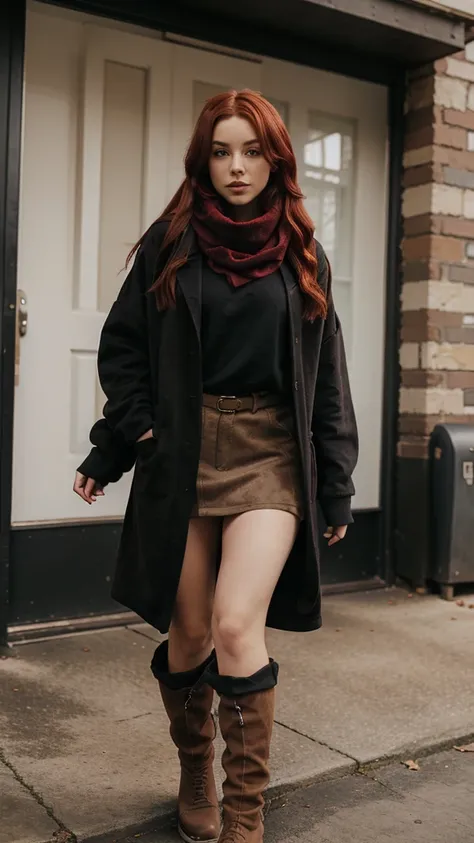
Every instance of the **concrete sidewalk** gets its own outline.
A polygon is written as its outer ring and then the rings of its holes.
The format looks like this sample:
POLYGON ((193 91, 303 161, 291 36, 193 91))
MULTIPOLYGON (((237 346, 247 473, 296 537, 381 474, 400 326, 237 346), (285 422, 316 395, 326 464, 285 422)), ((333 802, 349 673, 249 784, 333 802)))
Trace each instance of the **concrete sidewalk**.
MULTIPOLYGON (((144 624, 17 646, 12 657, 0 660, 0 843, 34 843, 80 841, 115 832, 117 838, 155 826, 173 810, 179 769, 148 662, 161 635, 144 624)), ((324 627, 313 634, 296 634, 268 631, 270 653, 280 662, 280 679, 272 762, 272 792, 275 796, 301 783, 342 776, 390 757, 419 757, 424 752, 474 735, 474 608, 474 598, 464 598, 464 607, 433 597, 408 596, 408 592, 395 589, 329 597, 324 600, 324 627)))

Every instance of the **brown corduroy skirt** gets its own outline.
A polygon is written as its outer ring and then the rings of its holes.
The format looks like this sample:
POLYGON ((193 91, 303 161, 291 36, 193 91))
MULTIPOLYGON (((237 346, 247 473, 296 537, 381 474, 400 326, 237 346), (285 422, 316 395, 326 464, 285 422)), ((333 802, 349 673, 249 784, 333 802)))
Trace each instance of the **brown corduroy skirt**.
POLYGON ((202 434, 200 460, 197 481, 197 500, 190 516, 226 516, 257 509, 277 509, 291 512, 299 518, 303 518, 303 505, 301 464, 295 434, 293 413, 289 405, 280 404, 270 406, 226 412, 207 406, 202 406, 202 434))

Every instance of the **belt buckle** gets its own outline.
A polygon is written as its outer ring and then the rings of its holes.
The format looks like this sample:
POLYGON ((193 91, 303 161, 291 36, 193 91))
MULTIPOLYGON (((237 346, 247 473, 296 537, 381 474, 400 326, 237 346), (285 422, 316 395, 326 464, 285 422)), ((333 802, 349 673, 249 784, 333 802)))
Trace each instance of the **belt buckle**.
POLYGON ((222 413, 224 413, 231 414, 236 412, 235 408, 234 410, 225 409, 221 407, 221 402, 224 400, 233 399, 231 400, 236 400, 237 396, 233 396, 225 395, 226 396, 221 396, 218 398, 217 405, 217 410, 222 413))

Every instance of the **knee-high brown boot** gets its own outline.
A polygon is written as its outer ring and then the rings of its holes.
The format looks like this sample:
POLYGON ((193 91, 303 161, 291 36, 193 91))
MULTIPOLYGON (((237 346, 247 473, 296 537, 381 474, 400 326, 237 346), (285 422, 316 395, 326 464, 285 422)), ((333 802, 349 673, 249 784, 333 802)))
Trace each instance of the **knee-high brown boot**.
POLYGON ((209 685, 202 682, 204 672, 214 658, 213 654, 204 664, 194 670, 181 673, 168 673, 168 649, 166 641, 156 649, 151 666, 152 672, 159 683, 162 699, 170 721, 170 735, 178 750, 181 772, 178 800, 178 828, 181 838, 189 843, 216 843, 220 830, 221 822, 213 770, 215 726, 212 714, 213 690, 209 685))
POLYGON ((243 678, 215 676, 210 681, 221 696, 219 710, 220 727, 226 746, 222 759, 226 777, 223 787, 223 826, 219 843, 263 843, 263 814, 264 800, 263 793, 269 782, 268 762, 274 715, 275 688, 279 667, 274 661, 252 676, 243 678))

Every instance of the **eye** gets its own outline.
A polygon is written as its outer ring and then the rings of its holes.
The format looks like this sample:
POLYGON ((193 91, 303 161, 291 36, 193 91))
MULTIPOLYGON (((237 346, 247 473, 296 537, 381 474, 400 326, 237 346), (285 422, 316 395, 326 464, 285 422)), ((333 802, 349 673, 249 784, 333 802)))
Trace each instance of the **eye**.
POLYGON ((248 149, 247 154, 251 157, 256 157, 261 155, 261 151, 258 148, 248 149))
POLYGON ((221 158, 227 155, 227 151, 224 149, 215 149, 213 152, 213 157, 221 158))

